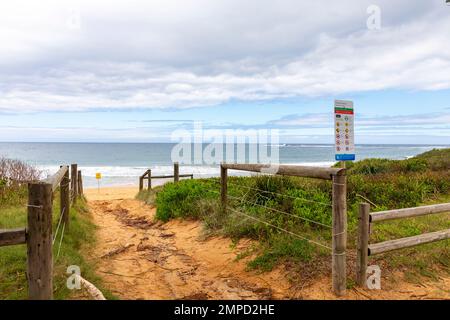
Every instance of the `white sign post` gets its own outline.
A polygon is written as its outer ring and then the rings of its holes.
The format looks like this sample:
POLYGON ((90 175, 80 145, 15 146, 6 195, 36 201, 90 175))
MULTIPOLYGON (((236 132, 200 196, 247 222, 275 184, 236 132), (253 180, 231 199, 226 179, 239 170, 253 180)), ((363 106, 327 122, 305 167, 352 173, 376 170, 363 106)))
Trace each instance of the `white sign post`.
POLYGON ((352 101, 339 100, 335 100, 335 108, 334 112, 335 118, 335 157, 336 161, 348 161, 355 160, 354 129, 354 110, 352 101))

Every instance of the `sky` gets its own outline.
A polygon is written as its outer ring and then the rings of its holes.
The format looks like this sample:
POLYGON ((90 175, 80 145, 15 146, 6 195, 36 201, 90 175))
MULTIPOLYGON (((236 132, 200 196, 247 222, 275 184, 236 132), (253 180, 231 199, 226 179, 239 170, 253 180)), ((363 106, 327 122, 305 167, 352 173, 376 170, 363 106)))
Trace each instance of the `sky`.
POLYGON ((176 129, 193 130, 195 122, 207 130, 278 130, 280 142, 303 143, 333 143, 333 106, 335 98, 353 100, 355 108, 355 140, 357 144, 450 144, 450 7, 442 0, 369 0, 314 1, 286 0, 273 1, 261 0, 67 1, 16 1, 0 2, 0 141, 99 142, 170 142, 176 129))

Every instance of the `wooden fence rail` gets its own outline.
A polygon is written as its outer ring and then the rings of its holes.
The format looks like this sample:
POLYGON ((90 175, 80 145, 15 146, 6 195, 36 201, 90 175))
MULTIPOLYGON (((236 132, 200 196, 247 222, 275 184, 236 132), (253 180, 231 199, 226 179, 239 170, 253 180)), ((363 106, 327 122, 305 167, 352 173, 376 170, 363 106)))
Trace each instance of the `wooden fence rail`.
POLYGON ((372 228, 372 223, 377 222, 398 219, 416 217, 425 215, 441 213, 450 211, 450 203, 441 204, 402 209, 376 212, 370 213, 370 205, 367 203, 361 203, 359 210, 358 243, 357 248, 356 282, 362 287, 366 287, 368 257, 386 252, 392 251, 447 239, 450 239, 450 229, 397 239, 373 244, 369 244, 370 240, 370 231, 372 228))
MULTIPOLYGON (((163 179, 174 178, 174 180, 176 176, 174 175, 161 175, 157 176, 151 176, 152 179, 163 179)), ((182 177, 186 178, 188 177, 193 178, 194 175, 192 174, 179 174, 178 177, 180 178, 184 178, 182 177)))
POLYGON ((65 230, 68 230, 70 207, 70 196, 72 193, 72 203, 75 203, 76 199, 73 195, 82 196, 83 191, 81 173, 76 169, 78 165, 72 165, 72 179, 70 179, 69 172, 69 166, 62 166, 56 174, 41 181, 31 182, 28 185, 27 228, 23 228, 4 230, 0 230, 0 246, 27 244, 27 269, 28 291, 29 299, 34 300, 50 300, 53 296, 53 240, 52 228, 53 222, 53 196, 58 187, 60 188, 60 218, 65 224, 65 230))
POLYGON ((235 170, 255 172, 264 173, 268 173, 275 169, 276 174, 281 175, 304 177, 321 179, 328 180, 332 180, 333 176, 345 175, 345 168, 335 168, 317 167, 307 166, 289 165, 273 164, 269 165, 263 164, 227 164, 225 163, 221 166, 226 169, 235 170))
POLYGON ((346 274, 346 258, 347 236, 347 203, 346 199, 347 189, 346 172, 345 168, 329 168, 291 165, 271 164, 273 165, 257 164, 229 164, 223 163, 221 166, 221 203, 222 209, 226 214, 228 198, 227 193, 228 170, 236 170, 284 175, 319 179, 332 180, 332 239, 332 285, 334 293, 338 296, 343 296, 346 292, 347 281, 346 274))
POLYGON ((8 246, 12 245, 25 244, 26 242, 26 228, 17 228, 15 229, 0 229, 0 247, 3 246, 8 246))
POLYGON ((418 207, 393 210, 385 211, 370 213, 370 222, 376 222, 397 219, 407 218, 420 216, 450 211, 450 203, 445 203, 443 204, 431 205, 418 207))
POLYGON ((422 234, 420 235, 393 240, 383 242, 374 244, 368 246, 368 255, 370 256, 390 251, 419 245, 438 241, 448 239, 450 238, 450 229, 434 232, 422 234))
POLYGON ((151 191, 152 185, 152 179, 168 179, 173 178, 175 183, 179 182, 180 177, 181 178, 189 178, 193 179, 195 175, 191 174, 180 174, 179 171, 179 165, 178 163, 174 163, 174 174, 172 175, 155 175, 157 176, 152 175, 152 171, 150 169, 146 171, 143 175, 139 177, 139 189, 141 192, 144 188, 144 183, 147 179, 148 185, 147 189, 151 191))

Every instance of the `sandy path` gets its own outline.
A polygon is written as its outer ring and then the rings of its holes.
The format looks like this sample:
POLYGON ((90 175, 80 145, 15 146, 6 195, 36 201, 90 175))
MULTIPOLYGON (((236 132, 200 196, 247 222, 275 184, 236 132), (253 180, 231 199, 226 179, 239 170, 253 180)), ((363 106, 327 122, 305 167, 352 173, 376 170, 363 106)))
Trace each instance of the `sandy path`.
POLYGON ((137 190, 121 189, 102 189, 100 195, 94 190, 87 192, 91 211, 98 229, 98 246, 95 253, 100 257, 118 248, 130 246, 127 250, 109 257, 100 258, 98 272, 114 293, 124 299, 180 299, 184 298, 205 299, 249 299, 288 298, 285 293, 289 292, 289 284, 282 273, 277 271, 261 275, 245 272, 245 261, 235 262, 235 257, 249 245, 244 241, 232 247, 232 243, 229 239, 217 238, 202 239, 201 224, 195 221, 174 221, 164 224, 152 222, 155 210, 139 201, 132 199, 137 190))
MULTIPOLYGON (((138 190, 127 188, 111 188, 100 190, 87 190, 87 196, 95 224, 99 227, 97 234, 98 242, 95 254, 99 261, 97 272, 114 294, 123 299, 336 299, 331 292, 330 279, 326 277, 301 290, 289 283, 287 274, 280 268, 271 272, 261 274, 246 270, 246 259, 236 261, 236 256, 250 246, 250 241, 241 241, 234 246, 229 239, 218 237, 209 238, 205 240, 202 236, 202 225, 196 221, 175 220, 164 224, 153 221, 155 209, 133 199, 138 190), (101 257, 119 248, 127 248, 121 252, 101 257)), ((431 284, 414 285, 402 281, 383 283, 383 291, 373 291, 358 289, 349 290, 346 299, 421 299, 450 298, 450 278, 445 278, 431 284)))

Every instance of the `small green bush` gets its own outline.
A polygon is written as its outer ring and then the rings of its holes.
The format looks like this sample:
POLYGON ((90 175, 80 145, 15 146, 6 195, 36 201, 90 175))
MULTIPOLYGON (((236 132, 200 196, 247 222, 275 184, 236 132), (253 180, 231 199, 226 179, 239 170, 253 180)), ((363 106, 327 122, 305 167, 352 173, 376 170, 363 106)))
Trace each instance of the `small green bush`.
POLYGON ((156 218, 163 221, 167 221, 173 218, 184 217, 198 218, 199 214, 197 202, 203 199, 214 196, 207 193, 207 182, 204 182, 196 180, 183 180, 176 184, 172 183, 165 184, 163 191, 162 191, 157 194, 156 201, 157 209, 156 218))
POLYGON ((26 181, 30 181, 38 179, 40 175, 40 171, 28 164, 19 160, 0 158, 0 207, 6 208, 4 207, 19 205, 25 203, 27 195, 27 186, 26 181))

